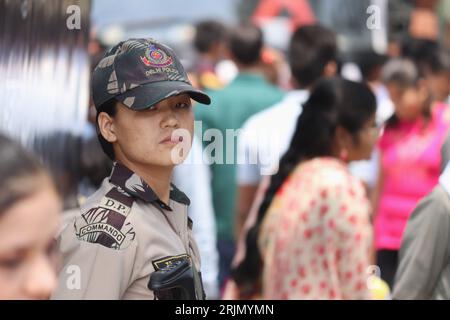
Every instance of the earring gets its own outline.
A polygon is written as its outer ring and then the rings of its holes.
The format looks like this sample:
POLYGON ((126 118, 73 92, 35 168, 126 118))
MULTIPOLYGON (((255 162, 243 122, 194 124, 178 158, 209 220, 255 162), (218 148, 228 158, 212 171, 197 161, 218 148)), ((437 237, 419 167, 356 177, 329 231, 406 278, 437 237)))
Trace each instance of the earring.
POLYGON ((348 150, 344 148, 345 149, 341 149, 340 154, 340 159, 345 162, 348 160, 348 150))

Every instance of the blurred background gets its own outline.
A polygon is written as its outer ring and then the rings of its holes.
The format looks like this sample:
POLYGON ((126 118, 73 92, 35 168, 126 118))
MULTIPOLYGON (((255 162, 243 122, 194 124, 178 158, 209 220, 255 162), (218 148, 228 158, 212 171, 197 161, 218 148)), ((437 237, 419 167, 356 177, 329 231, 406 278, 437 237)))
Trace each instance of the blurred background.
MULTIPOLYGON (((193 45, 196 23, 205 20, 213 20, 229 26, 245 21, 255 21, 264 32, 265 46, 285 55, 291 33, 298 27, 316 22, 329 27, 337 33, 341 65, 358 60, 357 54, 365 50, 372 50, 379 54, 398 54, 400 44, 412 31, 447 45, 449 41, 446 31, 449 27, 449 2, 445 0, 395 0, 302 0, 294 1, 272 0, 194 0, 187 2, 182 0, 150 1, 131 0, 126 2, 118 0, 62 0, 0 0, 0 71, 2 75, 0 82, 1 107, 0 112, 0 129, 19 139, 27 146, 34 149, 42 156, 58 177, 67 200, 66 207, 75 206, 76 202, 73 195, 77 191, 76 187, 83 178, 83 165, 78 158, 82 155, 81 146, 94 132, 89 124, 89 82, 90 71, 107 48, 122 40, 133 37, 153 37, 173 47, 188 70, 194 69, 197 53, 193 45), (419 28, 412 26, 412 12, 419 7, 430 8, 435 15, 419 28), (374 12, 377 19, 375 27, 368 28, 368 19, 374 12), (69 29, 66 24, 70 22, 79 22, 80 28, 69 29)), ((230 81, 237 71, 231 63, 217 63, 216 72, 224 82, 230 81)), ((350 78, 358 79, 360 71, 351 64, 345 66, 343 72, 350 78)), ((289 77, 287 68, 281 68, 280 83, 286 87, 289 77)))
MULTIPOLYGON (((237 68, 224 52, 213 64, 214 79, 200 77, 197 72, 202 53, 195 47, 196 27, 201 21, 215 21, 228 28, 246 21, 254 22, 262 29, 264 37, 264 50, 261 58, 268 81, 285 91, 291 90, 290 72, 286 57, 291 34, 298 28, 305 25, 318 24, 328 27, 336 33, 338 48, 338 72, 346 78, 359 81, 364 80, 364 57, 371 61, 368 68, 381 65, 387 58, 400 56, 409 39, 420 39, 448 49, 450 42, 450 0, 189 0, 144 1, 140 0, 0 0, 0 111, 0 131, 16 139, 39 156, 51 171, 63 196, 65 211, 77 208, 98 186, 109 173, 111 163, 103 154, 98 144, 95 126, 95 113, 90 96, 89 82, 91 72, 106 50, 120 41, 130 38, 152 37, 171 46, 181 58, 195 85, 207 89, 225 86, 232 81, 238 72, 237 68)), ((219 294, 211 289, 212 297, 219 294)))

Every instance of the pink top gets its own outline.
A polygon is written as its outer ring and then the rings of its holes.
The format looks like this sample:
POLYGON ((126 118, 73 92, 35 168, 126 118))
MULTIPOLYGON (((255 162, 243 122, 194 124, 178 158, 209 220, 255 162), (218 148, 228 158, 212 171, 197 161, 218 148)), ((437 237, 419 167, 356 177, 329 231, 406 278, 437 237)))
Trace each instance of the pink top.
POLYGON ((447 134, 450 123, 450 109, 447 105, 440 103, 433 108, 431 120, 425 127, 423 117, 413 122, 401 122, 393 127, 386 128, 379 142, 379 146, 381 157, 381 168, 384 182, 381 191, 378 211, 375 221, 375 244, 377 249, 399 250, 401 243, 403 232, 410 214, 416 206, 419 200, 429 193, 438 182, 441 162, 441 147, 447 134))

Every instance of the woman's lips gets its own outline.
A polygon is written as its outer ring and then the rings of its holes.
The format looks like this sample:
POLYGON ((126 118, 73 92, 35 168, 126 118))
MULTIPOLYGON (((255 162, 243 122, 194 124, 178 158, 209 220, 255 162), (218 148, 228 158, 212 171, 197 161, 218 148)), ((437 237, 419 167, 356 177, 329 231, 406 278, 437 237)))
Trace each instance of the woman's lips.
POLYGON ((177 144, 183 141, 183 137, 178 135, 172 135, 167 137, 160 142, 162 144, 177 144))

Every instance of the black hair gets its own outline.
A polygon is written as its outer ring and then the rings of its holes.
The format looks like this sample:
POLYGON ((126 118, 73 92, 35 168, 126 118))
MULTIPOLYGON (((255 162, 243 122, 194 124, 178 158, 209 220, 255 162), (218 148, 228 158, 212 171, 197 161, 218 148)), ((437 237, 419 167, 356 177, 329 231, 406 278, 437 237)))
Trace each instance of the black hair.
POLYGON ((261 51, 263 47, 263 35, 261 29, 255 25, 250 23, 246 23, 238 26, 231 30, 229 38, 229 48, 234 58, 240 63, 244 65, 250 65, 255 64, 259 62, 261 57, 261 51))
POLYGON ((366 84, 354 82, 335 77, 335 78, 320 80, 313 90, 309 99, 305 104, 302 112, 298 119, 295 132, 288 149, 281 159, 278 172, 272 176, 269 187, 259 208, 256 223, 248 232, 246 236, 246 254, 244 259, 237 267, 232 270, 232 276, 236 282, 243 296, 252 295, 254 290, 258 290, 262 267, 262 262, 260 253, 257 243, 260 227, 276 193, 294 169, 300 162, 317 157, 326 156, 332 156, 333 150, 333 143, 337 127, 342 125, 354 138, 359 144, 358 133, 366 122, 375 114, 376 106, 375 96, 366 84))
POLYGON ((298 84, 302 87, 307 87, 313 85, 317 80, 323 76, 325 66, 330 62, 337 62, 337 46, 335 33, 328 29, 319 25, 302 26, 296 30, 292 36, 289 48, 289 62, 292 74, 298 84))
POLYGON ((40 162, 32 153, 28 152, 20 145, 11 139, 5 136, 0 134, 0 215, 13 205, 18 201, 32 194, 41 187, 42 178, 46 178, 55 190, 53 182, 40 162))
POLYGON ((429 58, 424 63, 424 73, 427 74, 429 73, 434 74, 438 74, 444 72, 450 73, 450 50, 442 48, 437 48, 439 49, 434 50, 430 53, 429 58))
POLYGON ((94 187, 99 188, 104 178, 110 174, 112 167, 112 159, 103 152, 98 137, 92 136, 87 139, 82 141, 82 145, 80 157, 80 165, 82 174, 94 187))
POLYGON ((402 46, 402 56, 414 62, 418 69, 422 75, 430 61, 434 59, 433 54, 439 50, 439 45, 436 41, 409 37, 405 39, 405 40, 402 46))
POLYGON ((99 128, 98 121, 99 115, 101 112, 105 112, 107 114, 111 117, 115 116, 117 112, 117 100, 113 98, 104 103, 98 107, 97 111, 96 122, 97 136, 99 140, 102 149, 105 154, 113 161, 115 160, 115 156, 114 149, 112 143, 108 142, 102 135, 99 128))
POLYGON ((196 25, 196 31, 194 39, 194 47, 201 53, 205 53, 211 50, 212 46, 217 43, 225 40, 226 32, 226 28, 220 22, 209 20, 204 21, 200 22, 196 25))
POLYGON ((443 72, 450 72, 450 51, 447 49, 439 45, 436 41, 421 39, 410 39, 410 41, 403 46, 403 56, 413 61, 419 69, 419 73, 423 76, 430 74, 437 74, 443 72))
POLYGON ((388 57, 386 55, 380 54, 371 49, 367 50, 363 50, 356 52, 356 62, 361 72, 364 81, 372 81, 377 79, 382 68, 384 64, 388 61, 388 57))

